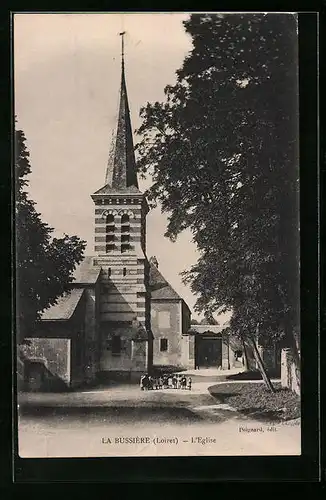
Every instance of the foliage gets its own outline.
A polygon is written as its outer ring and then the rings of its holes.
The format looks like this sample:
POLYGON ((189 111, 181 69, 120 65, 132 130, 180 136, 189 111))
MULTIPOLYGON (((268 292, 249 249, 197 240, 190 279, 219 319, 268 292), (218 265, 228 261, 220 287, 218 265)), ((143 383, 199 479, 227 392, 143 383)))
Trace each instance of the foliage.
POLYGON ((173 240, 188 227, 201 254, 198 261, 183 277, 198 296, 196 311, 218 312, 233 311, 231 327, 239 336, 251 335, 259 322, 265 339, 282 336, 284 332, 292 332, 298 318, 298 246, 299 241, 298 218, 297 62, 296 17, 290 14, 224 14, 193 14, 184 24, 186 31, 192 38, 193 48, 178 71, 176 84, 165 88, 166 102, 148 103, 141 111, 142 123, 138 131, 142 139, 138 145, 139 169, 143 175, 151 174, 154 182, 147 194, 152 205, 159 202, 163 211, 169 214, 166 236, 173 240))
POLYGON ((52 228, 42 221, 40 215, 35 208, 35 202, 29 198, 26 189, 28 182, 26 178, 31 172, 31 166, 29 160, 29 153, 26 147, 26 141, 23 131, 15 130, 15 178, 16 210, 15 214, 16 226, 16 269, 17 291, 17 321, 18 341, 22 342, 26 336, 33 333, 37 320, 41 317, 42 311, 56 303, 57 298, 69 290, 69 286, 73 279, 72 274, 76 265, 82 260, 85 247, 85 242, 76 236, 65 235, 61 238, 51 238, 52 228))

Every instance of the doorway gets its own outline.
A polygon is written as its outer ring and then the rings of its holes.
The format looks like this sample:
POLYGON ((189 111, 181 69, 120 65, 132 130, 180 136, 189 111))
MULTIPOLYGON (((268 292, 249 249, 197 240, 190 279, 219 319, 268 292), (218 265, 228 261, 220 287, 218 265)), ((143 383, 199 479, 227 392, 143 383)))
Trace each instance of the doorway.
POLYGON ((196 336, 196 368, 218 368, 222 366, 222 338, 211 337, 207 338, 207 337, 196 336))
POLYGON ((27 390, 32 392, 41 391, 44 385, 44 365, 39 362, 27 362, 26 364, 25 383, 27 390))

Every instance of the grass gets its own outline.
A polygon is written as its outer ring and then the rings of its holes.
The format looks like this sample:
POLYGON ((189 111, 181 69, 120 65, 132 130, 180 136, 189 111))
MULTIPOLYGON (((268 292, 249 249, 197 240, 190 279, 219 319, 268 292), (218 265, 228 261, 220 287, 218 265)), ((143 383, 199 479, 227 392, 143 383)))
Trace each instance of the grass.
POLYGON ((298 395, 286 388, 282 388, 280 383, 274 383, 273 385, 276 391, 273 395, 264 384, 256 383, 225 383, 211 386, 208 391, 220 402, 229 404, 240 412, 258 420, 281 421, 296 419, 300 417, 300 399, 298 395))
MULTIPOLYGON (((263 380, 262 374, 261 374, 259 370, 249 370, 241 372, 240 372, 236 374, 229 375, 225 378, 228 380, 263 380)), ((268 374, 270 378, 280 378, 280 370, 273 369, 275 370, 267 370, 268 374)))

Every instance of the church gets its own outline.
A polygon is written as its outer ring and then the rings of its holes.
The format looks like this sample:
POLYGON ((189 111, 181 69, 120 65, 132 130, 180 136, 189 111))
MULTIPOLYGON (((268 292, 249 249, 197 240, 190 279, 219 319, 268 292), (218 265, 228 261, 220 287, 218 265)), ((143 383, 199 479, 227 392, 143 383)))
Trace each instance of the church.
POLYGON ((25 346, 20 346, 20 355, 24 360, 28 380, 33 380, 36 386, 53 385, 76 387, 98 379, 122 378, 128 380, 139 379, 141 373, 152 370, 154 358, 157 364, 181 366, 183 359, 183 335, 190 329, 190 311, 188 306, 159 272, 157 259, 147 259, 146 250, 146 217, 149 211, 147 201, 138 184, 131 123, 126 85, 124 55, 122 50, 120 101, 114 148, 107 166, 104 185, 91 195, 94 205, 94 254, 85 258, 76 270, 70 292, 58 299, 57 304, 44 311, 36 333, 25 346))
POLYGON ((146 219, 149 209, 145 195, 139 190, 126 83, 124 58, 122 49, 120 100, 114 147, 107 166, 104 185, 90 195, 94 204, 94 254, 86 257, 75 271, 70 291, 58 299, 56 304, 44 311, 34 334, 27 339, 27 343, 18 347, 18 376, 26 390, 62 390, 114 380, 138 382, 144 372, 151 372, 155 368, 189 369, 212 366, 227 369, 236 365, 235 353, 238 347, 231 346, 221 327, 206 325, 199 327, 191 325, 191 313, 189 307, 163 276, 159 269, 159 263, 155 257, 149 259, 146 254, 146 219))

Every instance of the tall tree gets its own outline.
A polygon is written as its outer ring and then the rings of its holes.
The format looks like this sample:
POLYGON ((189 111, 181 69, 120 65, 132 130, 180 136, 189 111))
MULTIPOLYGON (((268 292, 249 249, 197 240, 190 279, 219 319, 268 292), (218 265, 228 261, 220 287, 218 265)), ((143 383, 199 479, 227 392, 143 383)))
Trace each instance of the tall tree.
POLYGON ((142 124, 138 131, 141 138, 138 148, 140 172, 152 174, 153 184, 147 194, 152 203, 160 202, 163 211, 169 214, 166 236, 174 240, 186 228, 190 228, 201 255, 197 263, 183 277, 199 296, 196 306, 197 311, 222 312, 232 308, 231 328, 242 338, 251 338, 259 325, 260 342, 282 337, 292 345, 298 324, 299 292, 298 166, 297 21, 293 14, 222 14, 193 14, 184 24, 186 32, 192 37, 193 48, 178 71, 176 84, 165 88, 166 102, 147 103, 141 110, 142 124))
POLYGON ((26 147, 24 133, 20 130, 15 130, 15 178, 16 210, 15 214, 16 228, 16 248, 17 322, 18 342, 23 342, 26 336, 33 332, 37 321, 41 316, 42 311, 56 303, 57 298, 69 290, 69 286, 73 279, 72 274, 76 265, 82 260, 86 242, 75 236, 66 235, 62 238, 51 238, 53 229, 43 222, 40 215, 35 208, 35 202, 30 199, 26 190, 28 183, 27 177, 31 172, 31 166, 29 160, 29 153, 26 147))

